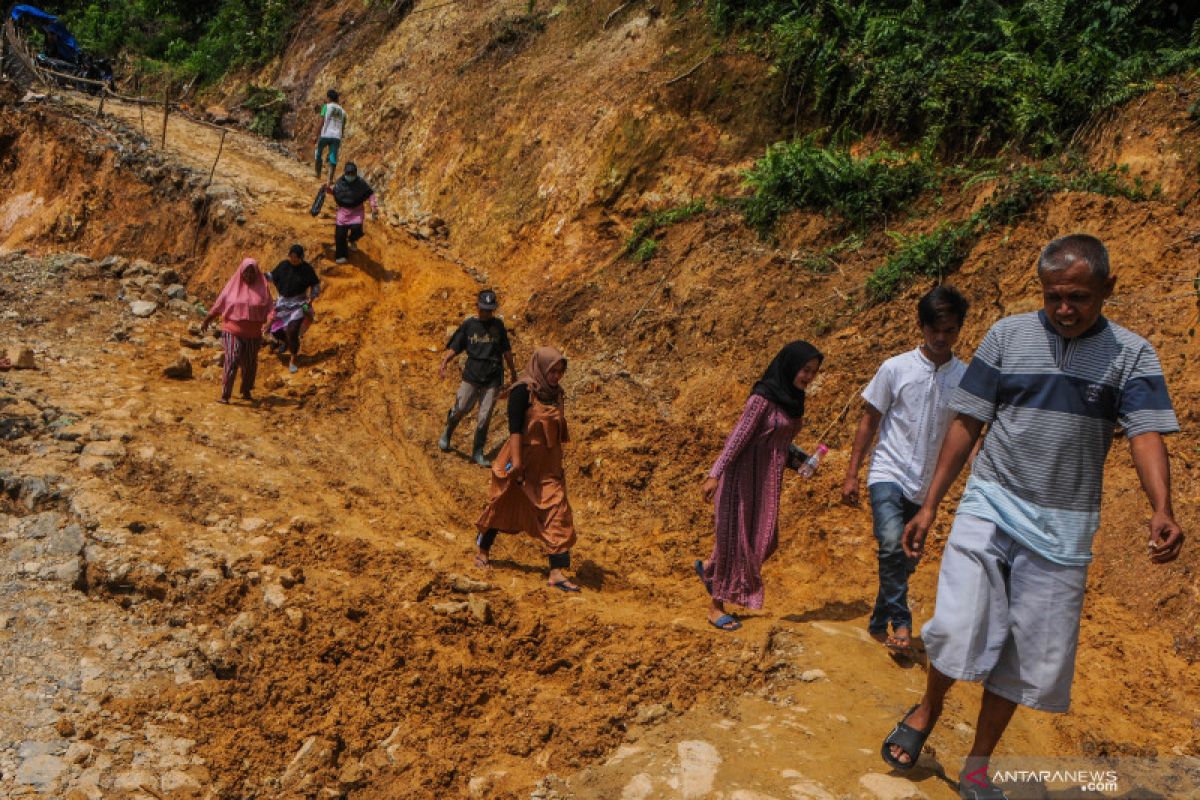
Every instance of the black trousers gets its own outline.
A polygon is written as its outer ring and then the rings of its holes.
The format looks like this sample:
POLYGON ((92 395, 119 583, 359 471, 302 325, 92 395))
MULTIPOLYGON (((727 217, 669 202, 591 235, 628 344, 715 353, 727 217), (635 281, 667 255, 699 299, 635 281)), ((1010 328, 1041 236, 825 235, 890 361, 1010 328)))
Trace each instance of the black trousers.
MULTIPOLYGON (((485 553, 489 552, 499 532, 496 528, 490 528, 477 535, 477 546, 485 553)), ((565 553, 551 554, 547 558, 551 569, 564 569, 570 567, 570 551, 565 553)))
POLYGON ((335 225, 335 258, 348 258, 349 254, 348 242, 355 242, 364 236, 363 223, 359 223, 352 225, 335 225))
POLYGON ((295 320, 287 325, 283 330, 273 332, 272 334, 277 341, 284 345, 287 352, 294 356, 297 355, 300 349, 300 331, 304 321, 302 320, 295 320))

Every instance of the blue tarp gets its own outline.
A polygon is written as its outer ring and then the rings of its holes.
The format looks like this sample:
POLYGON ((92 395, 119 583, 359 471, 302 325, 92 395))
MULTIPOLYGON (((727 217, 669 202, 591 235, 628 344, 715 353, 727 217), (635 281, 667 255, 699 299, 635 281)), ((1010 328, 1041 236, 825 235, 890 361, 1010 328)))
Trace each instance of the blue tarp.
POLYGON ((30 5, 18 4, 11 9, 11 18, 17 22, 27 21, 41 26, 48 36, 48 55, 58 59, 72 63, 77 63, 80 53, 76 40, 66 27, 59 22, 57 17, 30 5))
POLYGON ((42 22, 51 23, 56 22, 58 18, 33 6, 22 4, 14 5, 11 11, 11 16, 14 21, 20 21, 24 18, 29 17, 42 22))

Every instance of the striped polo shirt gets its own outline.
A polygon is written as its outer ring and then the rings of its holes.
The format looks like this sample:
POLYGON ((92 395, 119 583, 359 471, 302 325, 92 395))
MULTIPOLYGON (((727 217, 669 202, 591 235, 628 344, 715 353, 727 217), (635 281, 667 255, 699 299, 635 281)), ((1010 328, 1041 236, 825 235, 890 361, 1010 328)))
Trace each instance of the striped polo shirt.
POLYGON ((1016 540, 1055 563, 1071 566, 1087 565, 1091 559, 1091 543, 1099 524, 1104 461, 1118 425, 1128 439, 1147 432, 1171 433, 1179 430, 1157 355, 1148 341, 1103 317, 1083 335, 1067 339, 1056 333, 1042 311, 1006 317, 993 325, 978 348, 950 403, 956 411, 990 424, 982 448, 975 461, 958 512, 989 520, 1016 540))

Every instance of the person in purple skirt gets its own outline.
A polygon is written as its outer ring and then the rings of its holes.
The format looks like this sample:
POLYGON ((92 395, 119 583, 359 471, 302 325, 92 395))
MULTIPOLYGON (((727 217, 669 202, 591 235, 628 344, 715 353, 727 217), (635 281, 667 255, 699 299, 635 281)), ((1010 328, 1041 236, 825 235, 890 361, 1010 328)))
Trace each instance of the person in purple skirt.
POLYGON ((802 427, 806 388, 816 376, 824 356, 808 342, 796 341, 787 345, 777 354, 753 389, 741 416, 702 487, 705 502, 715 502, 715 539, 712 554, 707 561, 696 560, 694 567, 712 597, 707 621, 719 630, 734 631, 741 627, 740 622, 724 610, 725 601, 752 609, 760 609, 763 603, 762 564, 776 550, 779 501, 784 467, 799 468, 808 456, 790 443, 802 427))

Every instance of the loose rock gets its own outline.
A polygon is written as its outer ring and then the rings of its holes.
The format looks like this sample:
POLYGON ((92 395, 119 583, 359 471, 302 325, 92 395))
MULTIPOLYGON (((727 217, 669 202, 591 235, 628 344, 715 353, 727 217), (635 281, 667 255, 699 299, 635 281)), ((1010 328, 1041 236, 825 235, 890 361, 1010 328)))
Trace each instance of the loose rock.
POLYGON ((46 786, 54 782, 63 772, 67 766, 63 760, 55 756, 47 754, 38 754, 25 759, 17 770, 15 778, 17 783, 34 786, 46 786))
POLYGON ((178 380, 186 380, 192 378, 193 372, 191 361, 186 357, 181 354, 173 363, 164 369, 164 374, 166 377, 178 380))
POLYGON ((860 777, 859 784, 879 800, 926 800, 926 795, 916 786, 906 779, 877 773, 869 773, 860 777))
POLYGON ((435 613, 447 616, 452 616, 468 610, 469 606, 467 602, 454 601, 431 604, 431 608, 435 613))
POLYGON ((17 347, 18 348, 10 348, 7 352, 7 358, 13 367, 19 369, 36 369, 35 355, 33 349, 17 347))
POLYGON ((475 619, 484 624, 489 624, 492 620, 492 613, 491 608, 487 600, 476 594, 470 594, 467 603, 470 612, 475 619))
POLYGON ((335 749, 334 743, 322 737, 311 736, 306 739, 289 764, 280 779, 281 787, 286 790, 299 788, 312 783, 314 773, 332 766, 335 749))
POLYGON ((451 584, 451 588, 455 591, 461 593, 469 593, 489 591, 492 587, 491 584, 464 576, 455 574, 450 576, 451 584))

